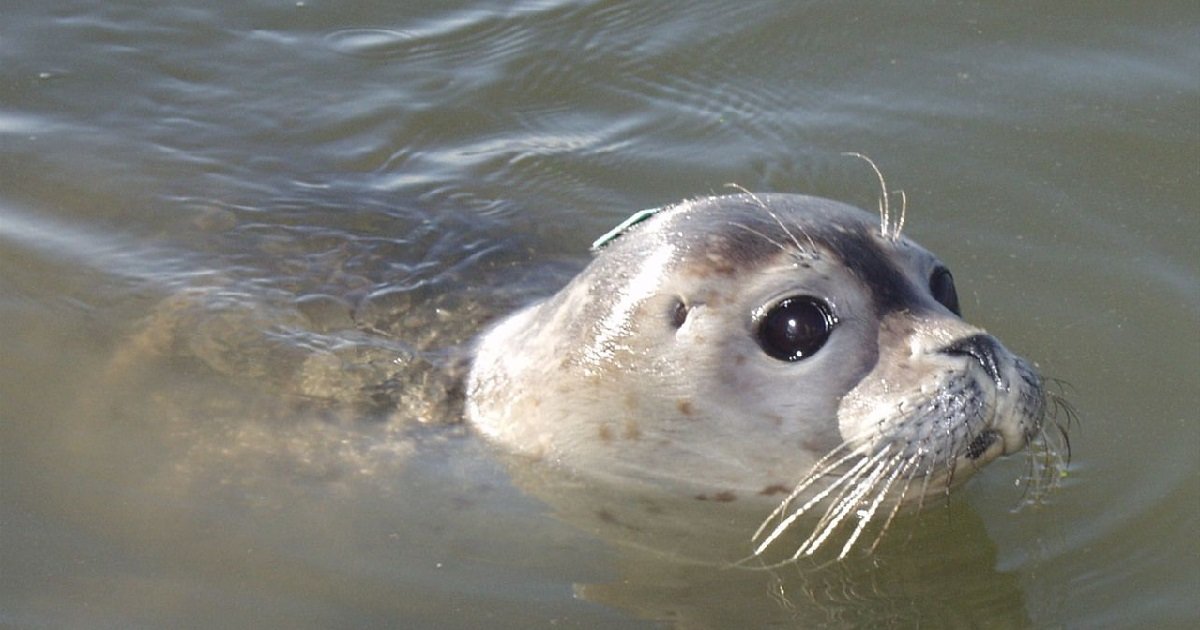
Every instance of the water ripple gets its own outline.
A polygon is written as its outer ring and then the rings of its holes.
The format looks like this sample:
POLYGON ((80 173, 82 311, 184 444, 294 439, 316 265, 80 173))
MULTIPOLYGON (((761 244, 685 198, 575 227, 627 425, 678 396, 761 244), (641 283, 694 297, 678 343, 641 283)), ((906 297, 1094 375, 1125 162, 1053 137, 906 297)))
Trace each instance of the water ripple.
POLYGON ((326 35, 325 39, 332 49, 339 53, 355 57, 370 59, 382 59, 398 57, 405 54, 414 38, 412 34, 404 31, 376 28, 358 28, 334 31, 326 35))

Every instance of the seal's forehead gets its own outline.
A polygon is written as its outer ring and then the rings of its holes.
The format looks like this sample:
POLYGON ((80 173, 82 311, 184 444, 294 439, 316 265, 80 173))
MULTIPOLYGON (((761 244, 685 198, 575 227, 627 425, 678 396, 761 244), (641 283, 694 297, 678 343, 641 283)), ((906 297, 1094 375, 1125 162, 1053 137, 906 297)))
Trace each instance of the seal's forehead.
POLYGON ((744 194, 692 200, 640 217, 637 224, 628 226, 627 232, 612 238, 613 250, 626 250, 628 255, 665 248, 675 252, 677 268, 698 275, 733 275, 751 273, 765 265, 776 263, 782 254, 799 260, 834 257, 871 290, 881 310, 901 308, 912 302, 911 289, 902 268, 911 257, 933 259, 932 255, 910 241, 881 237, 878 217, 854 207, 829 200, 799 195, 774 194, 754 195, 744 194))
POLYGON ((783 250, 813 255, 830 253, 849 263, 860 257, 887 257, 891 250, 903 248, 926 254, 920 247, 904 239, 897 240, 881 237, 879 217, 849 205, 816 197, 781 194, 753 195, 748 194, 705 198, 684 203, 665 210, 660 222, 646 221, 659 233, 658 238, 670 239, 688 248, 708 253, 713 249, 747 263, 775 257, 783 250))
POLYGON ((745 260, 776 255, 782 249, 806 250, 818 246, 832 247, 849 236, 867 237, 876 223, 871 215, 851 206, 819 198, 794 195, 736 195, 701 199, 679 207, 672 217, 677 224, 691 223, 691 229, 684 232, 704 236, 705 245, 719 240, 726 249, 743 251, 739 257, 745 260))

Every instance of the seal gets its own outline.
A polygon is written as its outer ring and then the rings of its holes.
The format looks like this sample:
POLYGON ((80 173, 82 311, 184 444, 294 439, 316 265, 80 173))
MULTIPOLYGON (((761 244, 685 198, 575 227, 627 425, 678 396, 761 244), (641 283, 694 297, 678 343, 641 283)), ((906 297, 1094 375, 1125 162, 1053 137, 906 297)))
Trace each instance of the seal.
POLYGON ((963 320, 952 274, 936 256, 899 233, 902 225, 845 204, 809 196, 749 193, 696 199, 638 215, 596 243, 597 257, 562 290, 503 319, 480 338, 467 383, 466 418, 489 440, 514 453, 542 460, 591 480, 720 502, 770 501, 778 507, 756 535, 760 554, 803 514, 822 504, 825 513, 809 538, 796 547, 796 556, 817 551, 840 525, 851 529, 841 555, 851 548, 867 524, 887 514, 883 529, 899 507, 948 490, 997 457, 1019 451, 1043 432, 1047 398, 1039 372, 983 330, 963 320))

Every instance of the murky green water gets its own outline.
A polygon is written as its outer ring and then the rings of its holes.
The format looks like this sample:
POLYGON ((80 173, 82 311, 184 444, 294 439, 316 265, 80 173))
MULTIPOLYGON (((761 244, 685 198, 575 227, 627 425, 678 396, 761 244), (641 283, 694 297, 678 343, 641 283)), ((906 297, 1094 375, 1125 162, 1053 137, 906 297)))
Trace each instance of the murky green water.
POLYGON ((18 2, 5 5, 0 23, 0 625, 19 627, 623 627, 674 623, 684 627, 838 626, 1007 627, 1190 627, 1200 593, 1200 211, 1200 10, 1192 3, 1063 3, 1026 9, 1005 3, 620 3, 341 3, 18 2), (906 521, 876 555, 824 569, 800 566, 769 574, 699 566, 588 534, 518 488, 504 462, 461 427, 433 427, 456 413, 448 352, 495 316, 554 288, 585 262, 588 243, 634 210, 741 185, 751 189, 811 193, 872 207, 877 189, 869 171, 842 151, 867 152, 909 197, 908 233, 952 264, 967 315, 1061 380, 1080 414, 1068 477, 1045 505, 1017 510, 1024 458, 998 462, 979 475, 953 500, 906 521), (331 405, 315 393, 349 391, 366 404, 331 405))

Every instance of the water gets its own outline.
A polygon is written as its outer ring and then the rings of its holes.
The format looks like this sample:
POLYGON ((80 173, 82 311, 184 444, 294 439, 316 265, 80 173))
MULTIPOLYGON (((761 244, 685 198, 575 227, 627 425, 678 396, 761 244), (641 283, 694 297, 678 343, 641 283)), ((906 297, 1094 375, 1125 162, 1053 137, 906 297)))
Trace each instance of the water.
POLYGON ((1192 3, 1063 3, 1026 10, 1004 3, 705 3, 701 6, 611 2, 413 3, 6 3, 0 36, 0 624, 18 627, 476 627, 785 626, 1188 627, 1200 595, 1200 310, 1200 212, 1200 13, 1192 3), (873 556, 822 569, 798 567, 774 573, 719 570, 595 537, 523 491, 504 462, 460 427, 436 426, 455 415, 452 349, 497 315, 554 288, 585 262, 588 243, 634 210, 741 185, 751 189, 811 193, 872 207, 877 190, 868 169, 842 151, 865 151, 909 197, 909 233, 952 265, 966 314, 1063 381, 1081 416, 1067 477, 1045 505, 1018 510, 1021 457, 991 465, 951 501, 911 520, 873 556), (330 405, 305 395, 332 390, 372 404, 330 405), (345 332, 350 316, 368 319, 377 334, 345 332))

